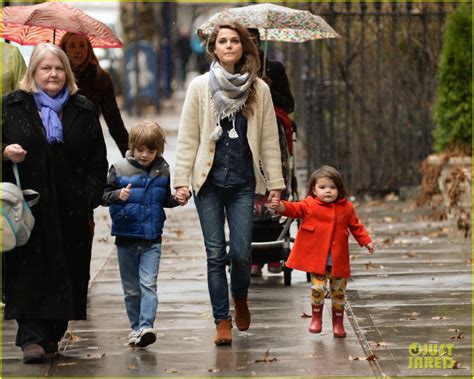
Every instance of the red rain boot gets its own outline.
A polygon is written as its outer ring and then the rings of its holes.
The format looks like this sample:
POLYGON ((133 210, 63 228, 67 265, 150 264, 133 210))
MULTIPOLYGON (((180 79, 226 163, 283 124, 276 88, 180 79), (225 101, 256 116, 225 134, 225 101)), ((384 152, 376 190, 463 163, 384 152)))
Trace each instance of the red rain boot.
POLYGON ((311 304, 312 310, 312 318, 309 330, 310 333, 320 333, 322 329, 322 316, 324 304, 311 304))
POLYGON ((335 338, 345 338, 346 336, 346 331, 345 333, 343 322, 344 310, 340 310, 336 308, 333 305, 332 310, 333 334, 335 338))

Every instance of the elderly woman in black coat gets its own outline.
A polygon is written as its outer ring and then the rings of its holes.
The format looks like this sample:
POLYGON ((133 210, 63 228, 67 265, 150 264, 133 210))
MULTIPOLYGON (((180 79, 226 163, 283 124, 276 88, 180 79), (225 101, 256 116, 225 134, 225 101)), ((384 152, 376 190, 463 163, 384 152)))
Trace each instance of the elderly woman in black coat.
POLYGON ((28 243, 5 254, 5 319, 16 319, 18 326, 16 343, 23 351, 23 362, 28 363, 40 363, 44 361, 47 353, 57 352, 59 341, 67 328, 68 320, 85 319, 92 243, 92 233, 89 217, 93 209, 98 206, 106 183, 107 168, 106 149, 97 113, 93 105, 83 96, 76 94, 77 88, 67 56, 59 47, 51 44, 40 44, 34 48, 26 74, 20 84, 20 89, 2 97, 2 165, 3 181, 15 182, 12 173, 12 163, 17 163, 22 187, 36 190, 40 195, 39 204, 32 208, 36 223, 28 243))

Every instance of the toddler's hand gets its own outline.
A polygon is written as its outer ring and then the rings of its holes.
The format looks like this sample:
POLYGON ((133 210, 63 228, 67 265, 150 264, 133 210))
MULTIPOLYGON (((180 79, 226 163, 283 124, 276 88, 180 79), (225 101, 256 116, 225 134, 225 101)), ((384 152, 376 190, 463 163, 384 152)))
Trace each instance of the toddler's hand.
POLYGON ((375 251, 375 248, 373 244, 374 243, 369 243, 369 244, 365 246, 368 250, 368 252, 371 256, 375 251))
POLYGON ((130 182, 127 186, 127 187, 121 189, 119 197, 120 200, 125 201, 129 198, 132 186, 130 182))
POLYGON ((269 201, 268 206, 269 208, 274 210, 279 206, 280 202, 280 200, 275 198, 274 198, 269 201))

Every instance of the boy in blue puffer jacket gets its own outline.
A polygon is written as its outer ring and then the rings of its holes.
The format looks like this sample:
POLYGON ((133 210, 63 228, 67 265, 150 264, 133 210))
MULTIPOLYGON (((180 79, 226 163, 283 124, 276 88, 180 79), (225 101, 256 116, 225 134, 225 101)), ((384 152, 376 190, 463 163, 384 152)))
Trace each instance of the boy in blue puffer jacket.
POLYGON ((156 333, 153 327, 158 304, 157 289, 157 279, 161 254, 161 237, 166 216, 163 208, 176 206, 181 204, 171 195, 169 166, 162 156, 165 143, 165 133, 157 123, 146 121, 138 124, 129 131, 129 150, 124 158, 111 166, 109 170, 107 185, 102 200, 103 206, 110 206, 110 213, 112 220, 112 235, 116 237, 117 252, 125 304, 132 331, 127 338, 130 346, 145 347, 156 341, 156 333))

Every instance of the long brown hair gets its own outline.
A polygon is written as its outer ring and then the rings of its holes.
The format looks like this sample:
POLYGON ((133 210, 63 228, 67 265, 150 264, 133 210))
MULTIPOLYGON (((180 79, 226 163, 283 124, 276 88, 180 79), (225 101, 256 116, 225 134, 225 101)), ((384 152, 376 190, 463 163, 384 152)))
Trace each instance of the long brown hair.
POLYGON ((338 195, 337 200, 341 199, 346 198, 347 192, 343 182, 342 176, 339 171, 332 167, 327 165, 320 166, 320 168, 313 172, 309 180, 308 188, 307 192, 307 196, 315 197, 314 192, 314 188, 318 180, 324 178, 330 179, 336 186, 338 191, 338 195))
MULTIPOLYGON (((99 63, 98 59, 95 54, 93 48, 89 39, 86 35, 80 35, 85 39, 88 50, 88 54, 86 59, 84 63, 83 62, 83 67, 86 67, 89 63, 93 63, 96 68, 96 80, 103 75, 107 73, 102 69, 99 63)), ((77 35, 76 33, 68 32, 63 35, 59 44, 59 46, 67 55, 67 51, 66 49, 68 40, 72 36, 77 35)))
MULTIPOLYGON (((260 67, 260 61, 258 49, 247 29, 237 22, 225 22, 217 25, 207 39, 206 48, 206 55, 209 60, 217 60, 215 52, 215 47, 218 33, 222 29, 229 29, 238 33, 242 47, 243 52, 241 60, 235 66, 236 70, 235 71, 241 74, 245 73, 249 73, 251 77, 256 78, 260 67)), ((249 96, 243 109, 243 115, 247 118, 253 114, 253 105, 255 104, 256 98, 255 79, 250 88, 249 96)))

